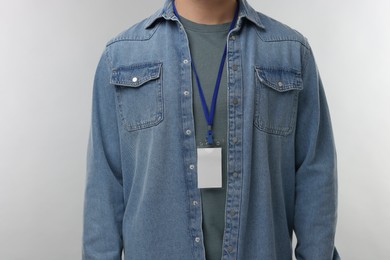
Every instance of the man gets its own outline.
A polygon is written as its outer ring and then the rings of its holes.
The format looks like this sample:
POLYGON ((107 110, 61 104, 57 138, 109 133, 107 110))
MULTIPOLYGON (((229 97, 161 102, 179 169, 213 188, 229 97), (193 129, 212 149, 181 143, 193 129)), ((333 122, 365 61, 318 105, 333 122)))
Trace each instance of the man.
POLYGON ((179 260, 202 259, 279 260, 292 259, 292 232, 297 236, 296 258, 310 260, 339 259, 334 243, 337 201, 336 160, 330 119, 322 85, 309 44, 303 36, 286 26, 252 9, 245 0, 167 0, 163 8, 152 16, 113 38, 107 45, 97 69, 94 86, 92 122, 88 153, 88 167, 84 214, 83 259, 120 259, 123 251, 125 259, 175 259, 179 260))

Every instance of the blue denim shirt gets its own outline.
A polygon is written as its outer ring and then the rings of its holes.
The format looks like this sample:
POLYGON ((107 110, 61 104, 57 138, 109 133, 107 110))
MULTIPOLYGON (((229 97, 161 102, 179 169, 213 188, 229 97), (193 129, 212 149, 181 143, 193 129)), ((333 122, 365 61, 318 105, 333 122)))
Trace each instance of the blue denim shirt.
MULTIPOLYGON (((192 78, 190 52, 185 30, 173 13, 171 0, 167 0, 163 9, 109 41, 99 63, 94 81, 92 122, 89 143, 84 215, 83 248, 83 259, 119 260, 124 250, 124 258, 130 260, 178 260, 205 259, 202 229, 201 198, 197 183, 197 156, 194 129, 192 78)), ((294 231, 298 242, 295 251, 297 259, 316 260, 340 259, 334 246, 337 199, 336 157, 329 113, 323 88, 309 44, 303 36, 290 28, 252 9, 245 0, 240 0, 239 21, 227 37, 228 110, 227 153, 228 157, 225 223, 222 259, 248 259, 281 260, 292 259, 292 235, 294 231)))

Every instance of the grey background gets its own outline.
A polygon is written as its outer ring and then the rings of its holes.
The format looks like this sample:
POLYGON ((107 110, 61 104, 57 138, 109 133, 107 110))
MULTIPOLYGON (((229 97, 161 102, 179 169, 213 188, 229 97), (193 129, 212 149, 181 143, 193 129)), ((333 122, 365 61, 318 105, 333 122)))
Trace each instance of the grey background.
MULTIPOLYGON (((163 4, 163 0, 126 1, 90 0, 16 0, 10 1, 0 0, 0 214, 0 259, 80 259, 83 192, 85 180, 85 159, 90 117, 92 80, 98 60, 106 42, 113 36, 156 10, 163 4)), ((390 227, 390 173, 389 169, 390 141, 390 82, 388 78, 390 54, 389 1, 349 0, 342 1, 278 0, 250 1, 255 8, 297 29, 310 39, 325 86, 332 115, 338 151, 339 177, 339 218, 336 242, 343 259, 390 259, 389 239, 390 227)))

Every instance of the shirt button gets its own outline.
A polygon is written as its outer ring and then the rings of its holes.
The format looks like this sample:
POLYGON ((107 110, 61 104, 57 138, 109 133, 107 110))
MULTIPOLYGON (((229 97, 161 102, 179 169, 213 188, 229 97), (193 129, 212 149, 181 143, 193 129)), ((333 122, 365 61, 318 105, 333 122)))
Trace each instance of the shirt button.
POLYGON ((192 131, 190 130, 186 130, 185 134, 186 132, 186 135, 191 135, 192 131))
POLYGON ((133 77, 132 79, 132 83, 133 81, 134 83, 138 81, 138 78, 137 77, 133 77))
POLYGON ((233 101, 232 101, 234 105, 237 105, 239 102, 237 98, 233 98, 233 101))
POLYGON ((233 246, 228 246, 227 250, 229 251, 227 252, 231 252, 229 253, 233 252, 234 249, 233 246))
POLYGON ((191 93, 188 91, 184 91, 184 95, 187 96, 191 93))
POLYGON ((233 217, 236 213, 236 211, 235 210, 231 210, 229 214, 231 214, 229 215, 233 217))
POLYGON ((236 36, 235 35, 231 35, 230 39, 234 41, 236 38, 236 36))
POLYGON ((184 59, 183 62, 184 64, 188 64, 189 63, 188 59, 184 59))
POLYGON ((232 141, 235 145, 238 141, 238 138, 237 137, 233 137, 232 140, 232 141))
POLYGON ((282 82, 278 82, 278 86, 281 87, 283 86, 283 83, 282 82))
POLYGON ((233 175, 233 177, 236 177, 234 178, 238 177, 238 173, 236 172, 234 172, 233 175))
POLYGON ((196 237, 195 240, 196 243, 199 243, 200 242, 200 238, 198 237, 196 237))
POLYGON ((236 71, 238 70, 238 65, 237 64, 233 64, 232 67, 233 70, 236 71))
POLYGON ((192 171, 195 167, 192 163, 189 167, 192 171))

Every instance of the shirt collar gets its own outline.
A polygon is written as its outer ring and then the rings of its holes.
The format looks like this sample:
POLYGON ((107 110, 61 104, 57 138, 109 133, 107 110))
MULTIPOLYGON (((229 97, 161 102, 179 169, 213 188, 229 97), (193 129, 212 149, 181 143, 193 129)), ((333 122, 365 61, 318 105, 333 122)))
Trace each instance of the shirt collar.
MULTIPOLYGON (((171 20, 177 20, 177 18, 174 13, 173 10, 172 4, 173 0, 166 0, 166 1, 163 8, 158 11, 148 18, 148 22, 147 20, 145 27, 146 29, 150 28, 154 25, 156 21, 160 19, 171 20)), ((265 29, 265 27, 261 21, 259 16, 255 10, 248 4, 246 0, 236 0, 240 2, 239 3, 240 8, 239 12, 239 16, 238 20, 240 21, 243 18, 245 18, 253 23, 260 28, 265 29)))

